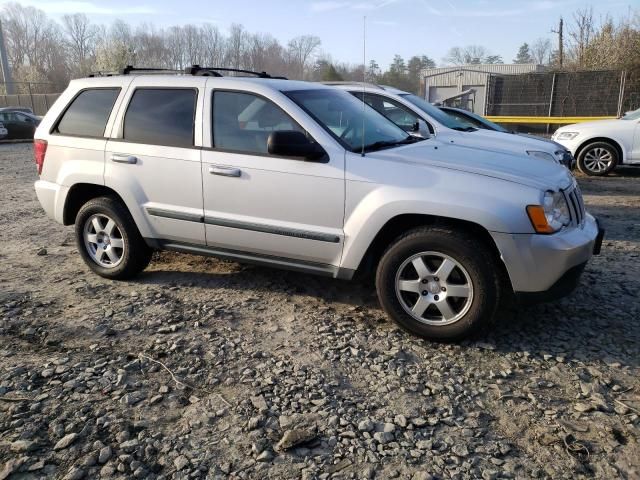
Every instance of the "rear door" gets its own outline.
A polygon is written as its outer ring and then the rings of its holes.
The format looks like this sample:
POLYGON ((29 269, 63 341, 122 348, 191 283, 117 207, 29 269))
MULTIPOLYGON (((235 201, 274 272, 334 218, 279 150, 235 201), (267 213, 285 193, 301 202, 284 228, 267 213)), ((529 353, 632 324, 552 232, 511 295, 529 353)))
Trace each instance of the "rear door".
POLYGON ((312 264, 335 266, 339 264, 343 241, 344 197, 344 150, 290 100, 277 91, 264 90, 260 93, 251 91, 208 88, 205 101, 206 122, 202 169, 204 205, 207 243, 211 247, 268 256, 271 260, 292 259, 312 264), (270 133, 279 130, 296 130, 306 132, 309 137, 322 145, 328 155, 324 162, 312 162, 297 158, 278 157, 267 153, 267 140, 270 133))
POLYGON ((158 80, 152 76, 139 76, 132 81, 105 151, 105 184, 121 194, 144 236, 160 240, 168 240, 199 245, 205 244, 202 197, 202 184, 200 162, 201 128, 194 127, 201 124, 202 97, 205 79, 188 77, 163 78, 163 87, 158 87, 158 80))

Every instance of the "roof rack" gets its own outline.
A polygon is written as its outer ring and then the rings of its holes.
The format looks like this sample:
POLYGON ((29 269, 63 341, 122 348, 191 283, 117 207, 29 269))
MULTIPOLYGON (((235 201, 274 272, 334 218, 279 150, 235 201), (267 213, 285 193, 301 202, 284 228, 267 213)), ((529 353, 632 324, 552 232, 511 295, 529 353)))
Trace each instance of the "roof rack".
POLYGON ((221 67, 202 67, 199 65, 193 65, 182 70, 166 68, 156 68, 136 67, 128 65, 120 71, 106 72, 99 71, 89 74, 90 78, 95 77, 124 75, 128 75, 132 73, 165 73, 184 74, 196 76, 207 76, 222 77, 222 72, 233 72, 246 74, 256 76, 260 78, 271 79, 277 79, 288 80, 283 76, 272 76, 265 72, 258 72, 249 70, 221 67))
POLYGON ((164 72, 181 73, 181 71, 176 69, 158 68, 150 68, 142 67, 138 68, 131 65, 128 65, 123 69, 119 72, 123 75, 127 75, 133 72, 164 72))
POLYGON ((263 71, 259 72, 248 70, 231 68, 221 67, 202 67, 199 65, 193 65, 190 67, 185 68, 184 73, 196 76, 214 76, 219 77, 224 76, 218 72, 231 72, 242 73, 250 75, 254 75, 260 78, 271 79, 280 79, 287 80, 287 78, 282 76, 272 76, 263 71))
POLYGON ((362 86, 379 89, 385 89, 380 85, 376 84, 367 82, 355 81, 321 81, 322 84, 330 86, 349 85, 356 85, 362 87, 362 86))

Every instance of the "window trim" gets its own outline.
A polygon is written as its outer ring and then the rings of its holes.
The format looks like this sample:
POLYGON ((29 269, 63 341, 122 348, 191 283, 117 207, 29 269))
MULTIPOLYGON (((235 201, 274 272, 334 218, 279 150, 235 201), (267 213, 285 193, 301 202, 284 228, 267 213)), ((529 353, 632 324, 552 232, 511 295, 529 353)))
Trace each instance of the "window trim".
POLYGON ((103 139, 107 140, 110 138, 104 135, 109 122, 109 118, 114 114, 114 108, 119 97, 122 92, 122 86, 114 86, 112 87, 89 87, 79 90, 68 103, 53 123, 49 131, 49 135, 58 136, 62 136, 78 138, 99 139, 103 139), (69 109, 81 94, 90 90, 115 90, 118 92, 111 107, 102 136, 95 136, 75 134, 65 134, 57 132, 59 124, 69 109))
POLYGON ((122 116, 122 130, 120 138, 112 138, 109 140, 115 140, 128 143, 140 145, 149 145, 176 148, 184 148, 189 149, 200 148, 195 145, 196 118, 198 109, 199 89, 198 87, 178 87, 148 86, 140 85, 133 88, 129 96, 127 105, 122 116), (190 90, 195 92, 194 105, 193 111, 191 145, 187 146, 158 143, 150 143, 128 140, 125 136, 125 120, 133 99, 138 90, 190 90))
POLYGON ((304 158, 278 155, 274 155, 267 153, 255 152, 224 148, 215 146, 214 123, 215 92, 228 93, 236 93, 250 95, 263 99, 277 107, 297 125, 315 143, 325 150, 325 155, 322 160, 317 160, 313 163, 329 163, 329 156, 324 148, 313 136, 310 132, 306 129, 294 118, 273 100, 259 93, 245 90, 225 88, 212 88, 211 94, 210 113, 210 140, 211 146, 203 146, 201 150, 225 153, 238 154, 271 158, 300 161, 306 161, 304 158))

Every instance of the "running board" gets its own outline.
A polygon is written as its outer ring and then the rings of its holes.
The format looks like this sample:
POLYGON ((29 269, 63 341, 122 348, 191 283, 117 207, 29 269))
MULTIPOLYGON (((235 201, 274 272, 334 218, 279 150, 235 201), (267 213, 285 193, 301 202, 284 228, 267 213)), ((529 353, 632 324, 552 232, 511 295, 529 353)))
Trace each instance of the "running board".
POLYGON ((352 278, 355 272, 354 270, 346 269, 331 265, 309 262, 287 258, 278 257, 254 253, 231 250, 184 243, 145 238, 148 245, 154 248, 192 254, 210 256, 233 261, 283 269, 322 276, 348 280, 352 278))

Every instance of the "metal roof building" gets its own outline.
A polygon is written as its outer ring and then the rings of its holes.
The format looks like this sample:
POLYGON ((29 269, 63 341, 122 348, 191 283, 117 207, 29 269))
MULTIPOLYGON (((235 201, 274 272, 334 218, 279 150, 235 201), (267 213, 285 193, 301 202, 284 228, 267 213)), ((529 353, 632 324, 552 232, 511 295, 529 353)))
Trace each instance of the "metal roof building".
POLYGON ((495 76, 545 72, 545 66, 533 64, 473 64, 429 69, 422 70, 422 75, 425 97, 430 103, 444 103, 448 100, 455 100, 456 104, 482 115, 486 113, 487 92, 491 82, 491 78, 495 76))

